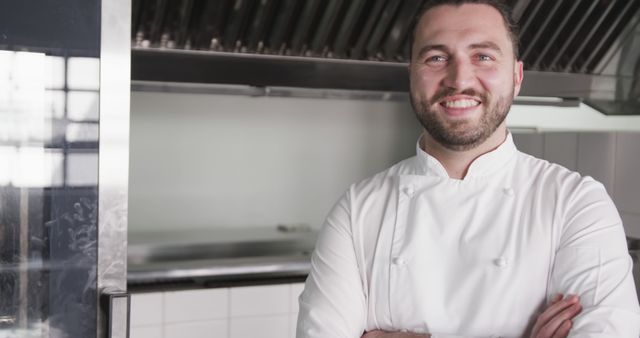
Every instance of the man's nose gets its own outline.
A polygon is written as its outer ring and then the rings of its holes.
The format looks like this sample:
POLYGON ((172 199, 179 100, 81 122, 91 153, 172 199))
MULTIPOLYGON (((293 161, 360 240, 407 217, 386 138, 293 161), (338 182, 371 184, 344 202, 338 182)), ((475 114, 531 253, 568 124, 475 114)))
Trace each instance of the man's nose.
POLYGON ((463 89, 471 87, 474 77, 472 66, 467 62, 463 60, 455 60, 449 64, 447 71, 444 84, 448 87, 458 89, 463 89))

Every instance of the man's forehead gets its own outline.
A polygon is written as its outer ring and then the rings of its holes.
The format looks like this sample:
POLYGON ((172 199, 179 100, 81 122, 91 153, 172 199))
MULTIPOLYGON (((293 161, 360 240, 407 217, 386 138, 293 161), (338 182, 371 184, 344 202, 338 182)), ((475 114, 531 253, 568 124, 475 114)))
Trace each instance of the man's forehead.
POLYGON ((415 35, 417 40, 431 40, 440 37, 444 38, 448 37, 452 38, 457 36, 474 36, 478 39, 483 40, 494 38, 501 39, 506 42, 509 40, 508 33, 501 15, 496 9, 488 5, 478 4, 466 4, 458 6, 448 5, 443 5, 432 8, 423 15, 417 25, 415 35))

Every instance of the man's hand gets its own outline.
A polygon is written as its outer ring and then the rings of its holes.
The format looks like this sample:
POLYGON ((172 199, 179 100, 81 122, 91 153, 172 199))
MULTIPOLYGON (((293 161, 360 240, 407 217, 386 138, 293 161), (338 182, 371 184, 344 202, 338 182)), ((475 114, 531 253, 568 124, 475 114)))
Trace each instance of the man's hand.
POLYGON ((365 333, 361 338, 430 338, 431 336, 427 334, 422 334, 398 332, 388 332, 380 330, 376 330, 374 331, 370 331, 365 333))
MULTIPOLYGON (((557 294, 541 315, 539 315, 531 333, 531 338, 566 338, 572 326, 572 319, 581 312, 581 307, 578 296, 573 295, 563 298, 562 294, 557 294)), ((430 334, 423 334, 396 332, 388 332, 380 330, 366 332, 361 338, 430 338, 430 334)))
POLYGON ((572 319, 581 312, 581 307, 578 296, 572 295, 563 298, 562 294, 557 294, 541 315, 539 315, 535 323, 531 334, 531 338, 566 338, 572 326, 572 319))

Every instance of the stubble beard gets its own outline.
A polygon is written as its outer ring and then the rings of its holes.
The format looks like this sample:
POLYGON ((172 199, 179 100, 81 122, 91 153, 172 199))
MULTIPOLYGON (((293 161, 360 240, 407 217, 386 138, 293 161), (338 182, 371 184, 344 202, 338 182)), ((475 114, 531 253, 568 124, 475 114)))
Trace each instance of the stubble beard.
POLYGON ((448 121, 441 117, 435 109, 443 97, 459 93, 444 92, 435 95, 432 100, 420 99, 411 94, 411 102, 417 118, 424 128, 434 140, 444 147, 451 150, 458 151, 464 151, 476 148, 487 140, 497 129, 504 121, 509 111, 513 101, 513 96, 514 90, 512 89, 508 96, 504 96, 496 97, 494 101, 486 95, 478 95, 475 91, 469 90, 461 92, 460 94, 478 97, 482 100, 483 108, 482 114, 479 121, 471 120, 467 119, 455 121, 448 121))

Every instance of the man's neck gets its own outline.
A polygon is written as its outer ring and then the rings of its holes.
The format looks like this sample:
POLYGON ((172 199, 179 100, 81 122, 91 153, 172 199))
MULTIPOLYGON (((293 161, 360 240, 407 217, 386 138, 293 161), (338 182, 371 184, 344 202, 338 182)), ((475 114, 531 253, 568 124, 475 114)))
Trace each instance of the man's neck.
POLYGON ((457 151, 446 148, 436 141, 425 131, 421 140, 421 147, 430 155, 437 159, 445 168, 450 178, 457 179, 464 179, 473 161, 480 156, 496 149, 505 141, 507 134, 506 126, 503 122, 487 140, 475 148, 463 151, 457 151))

